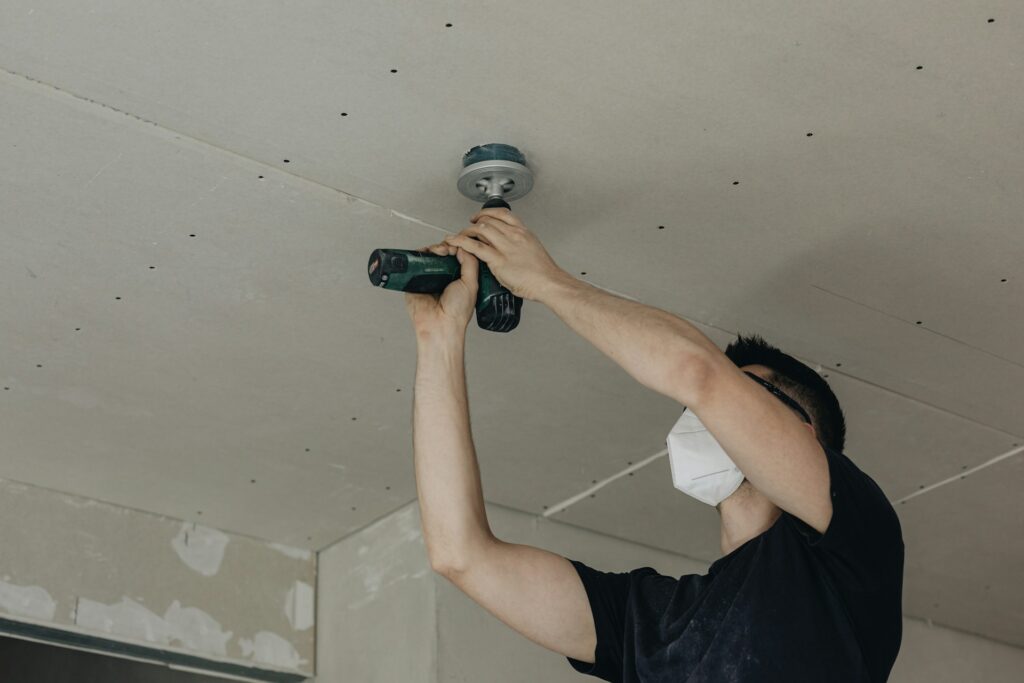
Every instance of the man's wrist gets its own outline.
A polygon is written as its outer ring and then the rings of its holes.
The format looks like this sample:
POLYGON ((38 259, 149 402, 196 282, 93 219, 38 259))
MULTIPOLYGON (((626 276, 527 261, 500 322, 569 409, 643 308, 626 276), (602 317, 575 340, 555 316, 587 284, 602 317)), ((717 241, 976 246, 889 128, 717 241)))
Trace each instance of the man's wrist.
POLYGON ((586 284, 575 278, 565 271, 560 271, 558 274, 550 278, 538 292, 536 298, 537 301, 551 308, 554 302, 560 298, 577 290, 586 284))
POLYGON ((459 351, 465 348, 466 329, 444 328, 434 328, 423 330, 416 330, 415 334, 418 350, 422 352, 449 351, 459 351))

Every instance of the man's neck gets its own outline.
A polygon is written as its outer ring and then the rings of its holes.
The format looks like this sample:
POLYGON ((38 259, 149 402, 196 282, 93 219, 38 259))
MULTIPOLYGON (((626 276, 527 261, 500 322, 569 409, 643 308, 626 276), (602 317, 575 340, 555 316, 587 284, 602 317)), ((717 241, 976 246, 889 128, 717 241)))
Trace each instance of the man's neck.
POLYGON ((728 554, 748 541, 759 535, 771 527, 781 514, 781 510, 745 481, 736 492, 717 506, 721 517, 721 546, 723 554, 728 554))

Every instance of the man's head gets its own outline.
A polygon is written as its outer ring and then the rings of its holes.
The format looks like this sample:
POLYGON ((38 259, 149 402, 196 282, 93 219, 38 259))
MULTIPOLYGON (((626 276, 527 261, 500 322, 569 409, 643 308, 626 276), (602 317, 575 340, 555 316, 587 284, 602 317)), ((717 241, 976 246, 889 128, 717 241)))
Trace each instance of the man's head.
POLYGON ((738 335, 737 339, 728 345, 724 353, 738 367, 755 373, 776 386, 797 402, 809 413, 818 439, 832 450, 843 452, 845 440, 845 419, 839 402, 826 381, 812 369, 768 343, 758 335, 738 335), (770 371, 766 373, 758 368, 748 366, 762 366, 770 371))

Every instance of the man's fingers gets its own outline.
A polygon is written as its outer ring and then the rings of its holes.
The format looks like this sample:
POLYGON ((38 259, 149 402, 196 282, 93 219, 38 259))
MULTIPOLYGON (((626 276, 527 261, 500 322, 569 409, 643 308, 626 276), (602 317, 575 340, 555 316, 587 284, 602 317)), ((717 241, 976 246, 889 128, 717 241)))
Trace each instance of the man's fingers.
POLYGON ((492 262, 500 254, 497 250, 473 238, 463 234, 447 237, 446 239, 449 244, 462 248, 486 263, 492 262))
POLYGON ((500 228, 494 225, 489 218, 486 222, 482 221, 475 225, 464 230, 459 234, 467 235, 478 238, 486 244, 500 249, 509 245, 508 236, 502 230, 508 230, 508 228, 500 228))
POLYGON ((510 210, 502 208, 491 208, 487 209, 483 209, 472 216, 469 222, 475 222, 481 217, 486 216, 497 220, 508 225, 522 228, 525 227, 522 223, 519 218, 514 215, 510 210))

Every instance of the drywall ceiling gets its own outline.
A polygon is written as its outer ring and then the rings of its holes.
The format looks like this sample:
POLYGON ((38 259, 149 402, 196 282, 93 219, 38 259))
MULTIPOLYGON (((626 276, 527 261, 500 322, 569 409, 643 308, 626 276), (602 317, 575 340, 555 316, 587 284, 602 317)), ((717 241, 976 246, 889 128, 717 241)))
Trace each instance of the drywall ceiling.
MULTIPOLYGON (((2 222, 0 334, 0 476, 303 547, 322 547, 415 498, 410 427, 415 345, 400 294, 370 288, 364 268, 372 248, 417 248, 464 228, 477 207, 455 191, 461 155, 474 145, 497 141, 519 146, 537 173, 535 190, 513 208, 566 270, 594 284, 685 316, 723 347, 737 331, 758 332, 826 374, 847 410, 849 452, 896 502, 905 522, 908 613, 1024 646, 1024 587, 997 577, 1024 564, 1024 546, 1013 536, 1020 455, 972 470, 1018 445, 1024 432, 1024 284, 1022 70, 1024 19, 1019 3, 903 2, 402 2, 43 3, 8 0, 0 7, 0 195, 2 222), (953 602, 937 599, 966 585, 989 586, 953 602)), ((470 328, 467 363, 474 430, 488 500, 539 515, 660 451, 680 406, 643 388, 540 305, 527 302, 519 329, 505 336, 470 328)), ((673 491, 663 457, 551 517, 706 559, 714 557, 716 518, 673 491)))

